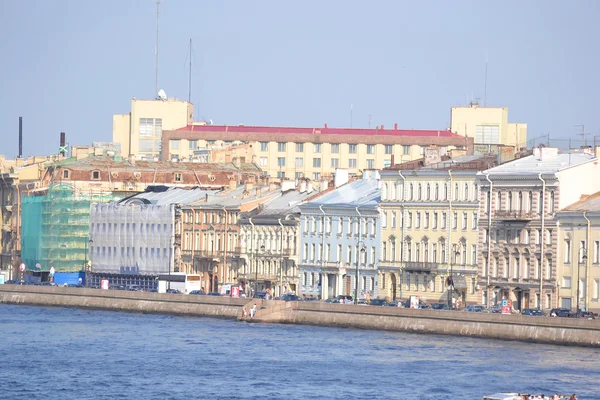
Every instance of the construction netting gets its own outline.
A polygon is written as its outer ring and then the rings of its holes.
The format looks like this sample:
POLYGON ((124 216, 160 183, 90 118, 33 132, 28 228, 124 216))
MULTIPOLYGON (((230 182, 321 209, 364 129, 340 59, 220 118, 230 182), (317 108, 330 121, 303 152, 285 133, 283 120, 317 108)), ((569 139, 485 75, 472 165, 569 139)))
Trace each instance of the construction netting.
POLYGON ((53 266, 56 272, 71 272, 85 270, 88 260, 88 251, 90 243, 90 233, 89 229, 90 215, 90 207, 92 203, 104 203, 117 200, 122 197, 116 195, 103 193, 84 192, 62 183, 49 186, 47 194, 39 196, 27 196, 23 198, 21 215, 22 243, 21 259, 26 266, 27 270, 40 271, 49 271, 53 266))

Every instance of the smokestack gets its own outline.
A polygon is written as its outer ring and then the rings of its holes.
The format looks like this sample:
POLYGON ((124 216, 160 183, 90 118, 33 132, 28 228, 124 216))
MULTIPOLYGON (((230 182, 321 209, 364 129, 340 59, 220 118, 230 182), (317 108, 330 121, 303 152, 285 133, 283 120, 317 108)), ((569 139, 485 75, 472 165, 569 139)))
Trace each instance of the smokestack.
POLYGON ((22 158, 23 153, 22 150, 22 117, 19 117, 19 146, 18 157, 21 158, 22 158))
POLYGON ((63 156, 66 152, 65 146, 66 142, 65 137, 65 132, 61 132, 60 135, 60 143, 59 152, 63 154, 63 156))

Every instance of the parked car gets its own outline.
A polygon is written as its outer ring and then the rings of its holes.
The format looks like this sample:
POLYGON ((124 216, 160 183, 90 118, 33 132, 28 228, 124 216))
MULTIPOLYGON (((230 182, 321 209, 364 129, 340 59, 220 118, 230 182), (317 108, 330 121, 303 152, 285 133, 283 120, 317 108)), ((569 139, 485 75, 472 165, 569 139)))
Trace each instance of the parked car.
POLYGON ((340 303, 339 299, 335 298, 329 298, 323 301, 326 303, 340 303))
POLYGON ((596 319, 596 317, 594 313, 587 311, 580 311, 579 314, 575 314, 574 318, 575 317, 586 319, 596 319))
POLYGON ((386 300, 382 299, 372 299, 369 304, 369 305, 374 306, 388 306, 389 304, 386 300))
POLYGON ((280 297, 280 300, 287 301, 302 301, 302 298, 294 294, 288 293, 289 294, 285 294, 280 297))
POLYGON ((353 304, 354 302, 354 300, 352 296, 350 295, 338 295, 337 298, 339 302, 339 303, 348 304, 353 304))
POLYGON ((302 300, 306 302, 311 302, 318 301, 318 299, 314 297, 306 297, 302 300))
POLYGON ((546 316, 546 315, 542 310, 538 309, 524 308, 521 313, 522 315, 533 316, 546 316))
POLYGON ((211 296, 221 296, 221 293, 217 292, 210 292, 206 295, 211 296))
POLYGON ((126 290, 131 291, 138 291, 142 292, 143 290, 141 286, 137 285, 128 285, 127 287, 126 285, 126 290))
POLYGON ((550 310, 549 316, 564 317, 569 317, 570 313, 571 315, 571 310, 566 308, 554 308, 550 310))
POLYGON ((470 312, 484 312, 485 310, 483 306, 479 305, 469 305, 465 307, 465 311, 470 312))
POLYGON ((167 289, 166 293, 171 294, 182 294, 182 292, 180 290, 176 289, 167 289))
POLYGON ((255 293, 254 298, 266 299, 267 295, 267 293, 266 291, 262 291, 260 292, 256 292, 256 295, 255 293))
POLYGON ((431 309, 438 310, 450 310, 448 304, 444 303, 434 303, 432 304, 431 305, 431 309))
POLYGON ((492 313, 501 313, 502 311, 502 306, 500 304, 496 304, 489 308, 489 312, 492 313))
POLYGON ((204 291, 200 290, 193 290, 188 293, 191 295, 206 295, 206 293, 204 291))

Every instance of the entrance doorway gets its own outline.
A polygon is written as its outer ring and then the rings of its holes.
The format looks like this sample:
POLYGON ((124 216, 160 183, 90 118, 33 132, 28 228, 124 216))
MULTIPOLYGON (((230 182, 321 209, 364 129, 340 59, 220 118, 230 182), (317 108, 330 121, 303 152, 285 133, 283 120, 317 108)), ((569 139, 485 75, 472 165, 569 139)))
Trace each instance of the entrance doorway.
POLYGON ((390 274, 391 288, 392 288, 391 292, 392 296, 391 297, 392 301, 396 300, 397 281, 396 275, 393 273, 390 274))
POLYGON ((347 295, 351 295, 352 293, 352 289, 351 284, 352 278, 350 275, 346 275, 346 279, 345 277, 346 283, 346 289, 345 294, 347 295))

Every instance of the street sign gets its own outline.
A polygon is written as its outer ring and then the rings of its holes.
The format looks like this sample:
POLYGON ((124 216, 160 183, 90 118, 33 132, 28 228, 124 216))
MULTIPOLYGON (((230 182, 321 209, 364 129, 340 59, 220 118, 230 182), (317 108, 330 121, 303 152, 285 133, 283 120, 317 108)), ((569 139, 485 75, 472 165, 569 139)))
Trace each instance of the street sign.
POLYGON ((26 265, 23 263, 21 263, 19 267, 19 269, 21 272, 25 272, 26 268, 26 265))
POLYGON ((64 145, 66 146, 59 146, 59 153, 66 153, 68 150, 68 145, 64 145))
POLYGON ((502 302, 502 306, 501 313, 507 315, 513 314, 512 313, 512 300, 508 299, 503 299, 502 302))

